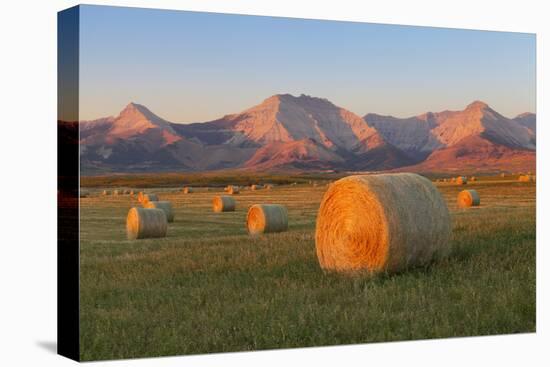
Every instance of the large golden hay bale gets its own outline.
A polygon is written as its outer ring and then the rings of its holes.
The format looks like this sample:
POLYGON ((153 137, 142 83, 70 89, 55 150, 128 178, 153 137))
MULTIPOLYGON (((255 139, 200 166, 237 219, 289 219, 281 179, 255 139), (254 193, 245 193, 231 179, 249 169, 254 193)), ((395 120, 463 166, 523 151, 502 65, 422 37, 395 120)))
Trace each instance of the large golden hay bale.
POLYGON ((165 213, 167 220, 169 223, 174 221, 174 214, 171 202, 167 201, 150 201, 142 205, 146 208, 154 208, 163 210, 165 213))
POLYGON ((457 199, 457 205, 461 208, 465 208, 473 206, 479 206, 480 204, 480 197, 476 190, 463 190, 458 194, 457 199))
POLYGON ((146 238, 152 238, 165 237, 167 230, 167 220, 165 212, 161 209, 151 208, 141 208, 135 207, 130 209, 128 214, 126 227, 127 231, 127 238, 131 240, 146 238))
POLYGON ((221 196, 215 196, 212 203, 214 212, 222 212, 235 211, 236 203, 234 199, 232 197, 223 195, 221 196))
POLYGON ((275 204, 256 204, 249 208, 246 221, 247 231, 252 235, 257 235, 262 233, 281 232, 288 230, 288 215, 287 210, 284 206, 275 204))
POLYGON ((460 185, 467 184, 467 177, 465 176, 458 176, 456 179, 456 183, 460 185))
POLYGON ((372 272, 388 271, 393 272, 401 270, 410 266, 426 264, 433 259, 445 256, 449 253, 451 226, 450 216, 444 200, 438 190, 427 178, 411 173, 364 175, 350 176, 336 181, 324 194, 317 218, 315 240, 318 259, 321 266, 325 270, 349 272, 365 270, 372 272))
POLYGON ((227 187, 227 193, 232 195, 241 193, 240 192, 239 187, 231 185, 227 187))
POLYGON ((519 175, 518 180, 521 182, 530 182, 532 181, 532 177, 529 175, 519 175))
POLYGON ((190 187, 184 187, 183 192, 185 194, 189 194, 193 192, 193 189, 190 187))

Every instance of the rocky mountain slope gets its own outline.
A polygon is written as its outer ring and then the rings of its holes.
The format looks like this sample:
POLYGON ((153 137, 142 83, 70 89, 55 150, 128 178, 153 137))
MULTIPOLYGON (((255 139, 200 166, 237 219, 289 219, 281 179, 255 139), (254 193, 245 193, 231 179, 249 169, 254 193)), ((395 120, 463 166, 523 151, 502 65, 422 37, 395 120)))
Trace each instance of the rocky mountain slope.
POLYGON ((271 96, 258 105, 236 114, 228 115, 210 122, 187 124, 171 123, 156 115, 142 105, 130 103, 118 116, 80 122, 81 164, 84 172, 121 171, 149 171, 178 170, 195 171, 225 169, 265 170, 385 170, 408 167, 412 170, 450 170, 467 165, 483 167, 488 169, 506 167, 508 161, 521 165, 534 166, 536 131, 534 114, 523 114, 513 119, 504 117, 482 102, 477 101, 467 106, 465 110, 428 113, 404 119, 374 114, 368 114, 362 118, 324 99, 302 95, 297 97, 287 94, 271 96))

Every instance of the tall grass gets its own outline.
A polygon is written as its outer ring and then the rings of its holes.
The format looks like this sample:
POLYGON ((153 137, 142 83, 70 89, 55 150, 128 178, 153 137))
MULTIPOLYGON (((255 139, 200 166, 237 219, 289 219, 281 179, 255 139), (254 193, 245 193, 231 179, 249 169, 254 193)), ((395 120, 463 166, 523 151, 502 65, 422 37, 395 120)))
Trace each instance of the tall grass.
POLYGON ((174 206, 176 221, 170 225, 166 239, 126 241, 124 223, 128 208, 138 204, 127 197, 94 197, 81 199, 81 336, 82 358, 88 360, 297 347, 510 333, 533 332, 535 327, 535 184, 529 183, 483 181, 466 185, 477 190, 481 197, 481 207, 466 210, 458 209, 455 202, 457 193, 465 186, 439 185, 453 215, 453 256, 443 261, 395 275, 383 275, 372 278, 354 278, 322 273, 315 254, 314 231, 316 213, 325 188, 302 185, 255 191, 244 191, 236 197, 236 212, 213 213, 211 207, 212 197, 220 192, 199 192, 189 195, 165 192, 159 195, 161 200, 171 200, 174 206), (252 203, 278 203, 286 205, 289 211, 289 231, 252 238, 245 233, 246 210, 252 203))

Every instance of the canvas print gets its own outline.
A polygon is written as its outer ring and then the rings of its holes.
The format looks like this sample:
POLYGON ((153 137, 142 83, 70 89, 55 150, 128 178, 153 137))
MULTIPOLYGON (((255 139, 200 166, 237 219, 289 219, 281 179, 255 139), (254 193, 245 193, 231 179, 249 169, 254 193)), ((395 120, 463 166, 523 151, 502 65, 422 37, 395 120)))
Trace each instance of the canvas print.
POLYGON ((243 351, 535 332, 536 174, 536 38, 533 34, 147 9, 83 5, 59 12, 59 282, 60 353, 81 361, 243 351))

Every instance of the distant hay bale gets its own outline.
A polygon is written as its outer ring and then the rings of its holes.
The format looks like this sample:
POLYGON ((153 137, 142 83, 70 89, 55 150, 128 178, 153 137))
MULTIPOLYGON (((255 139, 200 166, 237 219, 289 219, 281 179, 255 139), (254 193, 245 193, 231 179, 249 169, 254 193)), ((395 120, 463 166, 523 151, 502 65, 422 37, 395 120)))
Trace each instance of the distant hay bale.
POLYGON ((81 190, 83 189, 79 190, 79 197, 82 198, 87 198, 89 196, 89 192, 86 190, 81 190))
POLYGON ((265 189, 268 190, 269 190, 273 189, 274 185, 272 184, 267 184, 266 186, 265 184, 265 189))
POLYGON ((111 192, 108 190, 103 190, 102 195, 107 196, 107 195, 111 195, 111 192))
POLYGON ((450 181, 451 183, 455 183, 456 182, 456 178, 454 177, 450 179, 450 181))
POLYGON ((471 176, 470 181, 474 182, 475 181, 478 179, 474 176, 471 176))
POLYGON ((116 196, 118 196, 120 194, 120 190, 116 189, 113 191, 113 195, 116 196))
POLYGON ((282 232, 288 230, 288 215, 287 210, 284 206, 276 204, 257 204, 250 207, 247 214, 246 224, 249 234, 256 235, 263 233, 282 232))
POLYGON ((450 251, 451 220, 447 206, 442 196, 434 185, 427 179, 419 175, 410 173, 363 175, 349 176, 334 182, 324 194, 317 217, 315 239, 317 256, 321 267, 325 270, 347 272, 362 271, 379 272, 383 271, 396 272, 411 266, 427 264, 434 259, 447 256, 450 251))
POLYGON ((158 201, 158 198, 156 194, 147 194, 140 192, 138 195, 138 201, 143 205, 144 205, 149 202, 154 201, 158 201))
POLYGON ((149 208, 141 208, 135 207, 130 209, 127 218, 126 228, 127 230, 127 238, 131 240, 147 238, 154 238, 165 237, 167 232, 167 220, 165 212, 161 209, 149 208))
POLYGON ((231 185, 227 187, 227 193, 231 195, 239 194, 240 192, 239 188, 240 187, 231 185))
POLYGON ((129 195, 133 196, 134 194, 134 190, 129 190, 129 195))
POLYGON ((236 204, 235 199, 229 196, 223 195, 221 196, 215 196, 212 203, 214 212, 224 212, 235 211, 236 204))
POLYGON ((532 176, 528 175, 519 175, 518 180, 521 182, 531 182, 532 180, 532 176))
POLYGON ((467 177, 463 176, 458 176, 456 179, 456 183, 460 185, 467 184, 467 177))
POLYGON ((253 191, 258 190, 263 188, 263 186, 258 184, 254 184, 250 186, 250 189, 253 191))
POLYGON ((458 207, 463 208, 465 208, 473 206, 479 206, 480 204, 480 197, 477 191, 473 190, 469 189, 471 190, 464 190, 459 193, 457 197, 457 203, 458 207))
POLYGON ((193 189, 190 187, 184 187, 183 192, 184 194, 188 194, 193 193, 193 189))
POLYGON ((505 173, 501 173, 500 176, 501 177, 505 177, 505 173))
POLYGON ((165 213, 167 221, 168 222, 170 223, 174 221, 174 214, 171 202, 167 201, 150 201, 142 205, 146 208, 154 208, 163 210, 165 213))

